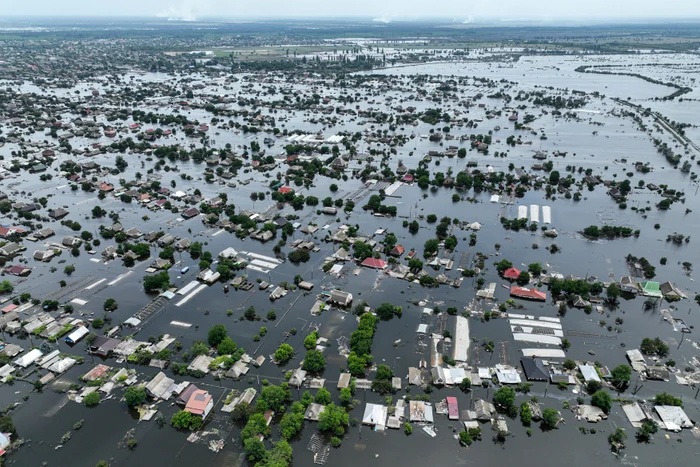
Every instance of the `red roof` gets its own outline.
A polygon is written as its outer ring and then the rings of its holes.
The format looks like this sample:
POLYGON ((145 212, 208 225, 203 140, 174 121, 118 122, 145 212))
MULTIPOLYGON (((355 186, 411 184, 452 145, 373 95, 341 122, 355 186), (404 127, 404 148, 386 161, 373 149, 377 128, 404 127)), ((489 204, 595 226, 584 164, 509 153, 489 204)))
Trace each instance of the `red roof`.
POLYGON ((456 397, 446 397, 448 408, 448 418, 451 420, 459 420, 459 414, 458 403, 456 397))
POLYGON ((1 309, 2 313, 8 313, 18 308, 18 306, 14 304, 10 304, 1 309))
POLYGON ((11 226, 13 227, 0 227, 0 237, 5 237, 14 233, 18 233, 20 234, 24 233, 24 230, 18 227, 11 226))
POLYGON ((383 269, 386 267, 386 263, 384 260, 375 258, 367 258, 360 264, 363 266, 379 269, 383 269))
POLYGON ((392 255, 396 255, 400 256, 401 255, 405 252, 405 248, 404 247, 400 245, 396 245, 392 250, 391 253, 392 255))
POLYGON ((4 270, 6 271, 4 272, 6 273, 19 276, 24 274, 28 271, 31 271, 31 269, 20 265, 14 265, 4 270))
POLYGON ((192 393, 189 399, 185 408, 185 411, 192 413, 196 415, 205 416, 207 407, 211 400, 212 400, 212 396, 206 391, 202 390, 197 390, 192 393))
POLYGON ((520 271, 514 267, 511 267, 506 270, 503 274, 505 278, 512 279, 517 279, 520 274, 520 271))
POLYGON ((404 174, 403 180, 406 182, 412 182, 414 178, 412 174, 406 174, 405 176, 404 174))
POLYGON ((290 187, 284 186, 283 186, 278 189, 278 190, 280 193, 285 194, 293 191, 290 187))
POLYGON ((535 288, 524 288, 513 285, 510 290, 510 295, 516 297, 534 300, 546 301, 547 295, 545 292, 542 292, 535 288))

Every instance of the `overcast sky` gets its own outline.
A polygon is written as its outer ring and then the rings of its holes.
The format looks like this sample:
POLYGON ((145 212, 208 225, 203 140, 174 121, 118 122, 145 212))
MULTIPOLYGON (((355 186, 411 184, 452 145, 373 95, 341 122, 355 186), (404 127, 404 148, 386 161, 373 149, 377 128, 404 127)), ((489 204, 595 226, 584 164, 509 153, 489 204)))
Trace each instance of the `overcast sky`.
POLYGON ((329 17, 360 16, 388 20, 405 18, 436 17, 449 17, 461 22, 490 17, 514 19, 521 18, 553 19, 560 18, 700 18, 700 0, 475 0, 360 0, 344 1, 322 0, 262 0, 258 1, 224 0, 119 0, 112 2, 100 0, 0 0, 3 14, 52 16, 56 15, 107 16, 155 16, 192 19, 215 16, 221 16, 233 18, 258 17, 322 16, 329 17))

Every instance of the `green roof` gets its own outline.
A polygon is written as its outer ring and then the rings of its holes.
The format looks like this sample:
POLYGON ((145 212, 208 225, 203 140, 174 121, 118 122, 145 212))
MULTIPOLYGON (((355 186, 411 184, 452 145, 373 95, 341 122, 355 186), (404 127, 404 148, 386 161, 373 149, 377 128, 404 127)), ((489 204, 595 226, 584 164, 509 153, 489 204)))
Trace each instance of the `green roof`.
POLYGON ((661 292, 659 287, 659 283, 654 281, 644 281, 640 284, 644 294, 647 295, 661 297, 663 296, 661 292))

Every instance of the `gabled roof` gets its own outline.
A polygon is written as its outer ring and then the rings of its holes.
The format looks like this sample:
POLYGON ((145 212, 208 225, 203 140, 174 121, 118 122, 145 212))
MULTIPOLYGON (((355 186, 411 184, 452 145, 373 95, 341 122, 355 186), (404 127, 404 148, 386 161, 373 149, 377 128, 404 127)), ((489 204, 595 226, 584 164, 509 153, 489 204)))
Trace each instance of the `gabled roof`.
POLYGON ((196 389, 192 394, 189 399, 185 408, 185 411, 198 415, 204 415, 206 411, 207 405, 212 401, 212 397, 207 391, 196 389))
POLYGON ((510 290, 510 295, 521 298, 544 301, 546 300, 547 296, 546 292, 542 292, 535 288, 526 288, 520 287, 513 285, 510 290))
POLYGON ((506 269, 503 274, 504 277, 510 279, 517 279, 519 276, 521 271, 514 267, 509 267, 511 268, 506 269))
POLYGON ((379 269, 383 269, 386 267, 386 263, 384 260, 376 258, 367 258, 360 264, 363 266, 379 269))
POLYGON ((522 357, 521 360, 521 364, 523 368, 525 375, 528 380, 541 381, 547 381, 549 378, 549 374, 541 359, 537 359, 532 357, 522 357))

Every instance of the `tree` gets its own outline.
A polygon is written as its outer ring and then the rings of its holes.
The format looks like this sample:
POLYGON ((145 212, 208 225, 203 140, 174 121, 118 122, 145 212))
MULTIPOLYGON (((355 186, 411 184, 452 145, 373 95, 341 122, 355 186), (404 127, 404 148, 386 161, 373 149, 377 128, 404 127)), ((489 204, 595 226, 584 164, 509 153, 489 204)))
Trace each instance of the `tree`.
POLYGON ((411 271, 421 271, 423 268, 424 263, 419 259, 417 258, 411 258, 408 262, 408 266, 411 271))
POLYGON ((257 464, 256 467, 286 467, 291 463, 293 452, 291 447, 287 441, 283 439, 275 443, 271 451, 268 451, 267 455, 263 461, 257 464))
POLYGON ((216 347, 225 339, 227 335, 227 331, 224 325, 218 324, 211 328, 208 332, 208 342, 211 347, 216 347))
POLYGON ((574 360, 570 359, 566 359, 563 364, 563 367, 568 370, 571 371, 575 369, 576 368, 576 364, 574 360))
POLYGON ((543 269, 540 263, 532 263, 528 265, 528 270, 532 275, 533 276, 537 277, 541 275, 543 269))
POLYGON ((9 280, 3 280, 0 284, 0 294, 7 294, 12 293, 13 289, 14 291, 14 287, 12 284, 9 280))
POLYGON ((301 407, 300 411, 293 410, 284 414, 280 422, 279 428, 281 437, 286 440, 290 439, 300 432, 303 425, 304 417, 304 409, 300 402, 296 402, 293 406, 297 404, 301 407))
POLYGON ((310 372, 314 373, 318 373, 324 370, 326 362, 324 355, 320 351, 313 349, 315 350, 309 350, 304 358, 303 369, 310 372))
POLYGON ((507 410, 508 409, 513 406, 515 398, 515 392, 512 388, 507 386, 503 386, 497 390, 494 394, 493 401, 495 405, 507 410))
POLYGON ((249 404, 245 402, 239 402, 234 408, 231 415, 234 421, 247 421, 252 414, 251 408, 249 404))
POLYGON ((105 311, 113 311, 117 309, 118 305, 117 301, 113 298, 108 298, 104 303, 103 307, 105 311))
POLYGON ((653 420, 645 419, 641 427, 637 431, 635 435, 637 442, 642 443, 649 443, 651 439, 651 435, 657 433, 658 427, 656 423, 653 420))
POLYGON ((394 376, 394 372, 393 371, 389 366, 383 364, 378 366, 376 374, 376 379, 379 380, 389 380, 394 376))
POLYGON ((627 435, 624 429, 618 427, 615 431, 608 436, 608 441, 612 446, 614 451, 618 451, 624 448, 624 442, 627 438, 627 435))
POLYGON ((612 407, 612 401, 611 397, 607 391, 600 390, 593 394, 591 400, 591 404, 601 409, 607 414, 612 407))
POLYGON ((308 350, 314 349, 316 347, 316 343, 319 337, 318 331, 314 330, 304 339, 304 347, 308 350))
POLYGON ((459 384, 459 388, 464 392, 468 392, 471 391, 472 384, 470 379, 468 378, 464 378, 459 384))
POLYGON ((428 239, 424 244, 424 255, 423 253, 424 258, 428 258, 432 256, 436 253, 437 253, 439 246, 439 241, 436 239, 428 239))
POLYGON ((626 388, 629 383, 631 379, 631 367, 625 364, 623 364, 616 367, 611 371, 612 381, 612 385, 619 390, 626 388))
POLYGON ((252 437, 244 439, 244 450, 249 461, 254 462, 260 461, 264 459, 267 453, 264 443, 256 437, 252 437))
POLYGON ((335 404, 329 403, 319 416, 318 428, 322 431, 328 431, 337 432, 338 428, 342 428, 348 425, 349 420, 349 416, 342 407, 335 406, 335 404))
POLYGON ((521 271, 517 279, 517 283, 522 286, 527 285, 530 281, 531 277, 527 271, 521 271))
POLYGON ((84 397, 83 401, 86 406, 89 407, 93 407, 97 406, 100 402, 100 396, 98 392, 94 391, 84 397))
POLYGON ((251 305, 244 313, 244 317, 248 320, 252 320, 255 319, 256 315, 256 311, 254 307, 254 306, 251 305))
POLYGON ((144 288, 147 293, 149 293, 169 288, 170 283, 169 280, 169 275, 167 271, 163 271, 157 274, 144 277, 144 288))
POLYGON ((8 415, 0 415, 0 433, 5 433, 16 434, 16 429, 13 422, 12 418, 8 415))
POLYGON ((376 312, 378 317, 383 320, 388 320, 392 319, 395 314, 397 315, 401 313, 401 307, 392 305, 391 303, 384 302, 377 308, 376 312))
POLYGON ((669 352, 669 347, 660 338, 656 337, 657 338, 644 338, 641 343, 640 348, 641 352, 648 355, 656 355, 662 358, 667 356, 669 352))
POLYGON ((286 386, 279 385, 281 386, 271 385, 265 386, 260 393, 258 404, 259 411, 270 410, 277 412, 281 410, 290 397, 290 395, 285 383, 282 383, 286 386))
POLYGON ((270 429, 267 423, 267 421, 262 413, 255 413, 250 416, 245 426, 241 432, 241 438, 245 440, 251 438, 257 437, 258 434, 263 434, 261 435, 266 436, 270 434, 270 429))
POLYGON ((129 407, 134 407, 143 404, 146 400, 146 391, 144 387, 131 386, 126 389, 124 397, 126 402, 129 407))
POLYGON ((228 335, 217 345, 217 352, 221 355, 231 355, 235 353, 237 349, 237 345, 228 335))
POLYGON ((560 180, 560 174, 558 171, 554 170, 550 173, 549 182, 552 185, 558 185, 560 180))
POLYGON ((501 259, 503 260, 494 263, 498 272, 501 273, 512 267, 512 262, 511 262, 506 259, 501 259))
POLYGON ((318 391, 314 399, 315 402, 322 405, 328 405, 331 401, 331 396, 330 392, 326 389, 322 387, 318 391))
POLYGON ((202 252, 202 244, 199 242, 194 242, 190 245, 189 250, 189 252, 192 259, 198 259, 202 252))
POLYGON ((528 402, 524 402, 521 404, 520 411, 520 415, 521 421, 524 426, 530 426, 532 419, 532 414, 531 409, 528 402))
POLYGON ((607 298, 609 302, 613 304, 616 303, 620 295, 620 290, 618 287, 615 283, 612 283, 607 287, 606 292, 607 298))
POLYGON ((294 350, 289 344, 283 343, 279 347, 274 353, 274 357, 276 361, 280 364, 285 363, 290 360, 293 355, 294 350))
POLYGON ((556 409, 550 408, 545 408, 542 413, 542 417, 541 428, 544 430, 549 430, 554 429, 559 421, 560 417, 559 413, 556 409))
POLYGON ((340 390, 339 399, 341 403, 345 406, 349 405, 352 401, 353 397, 352 391, 349 387, 345 387, 340 390))

